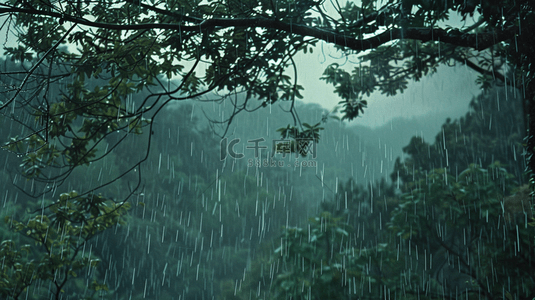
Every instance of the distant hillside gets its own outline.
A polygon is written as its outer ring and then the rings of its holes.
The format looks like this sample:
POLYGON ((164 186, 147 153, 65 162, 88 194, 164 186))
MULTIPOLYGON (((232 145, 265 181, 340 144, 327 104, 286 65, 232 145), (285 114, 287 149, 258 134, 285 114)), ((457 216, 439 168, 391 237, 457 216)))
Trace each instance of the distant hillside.
POLYGON ((441 129, 441 126, 446 120, 435 116, 421 116, 421 117, 409 119, 405 118, 396 118, 392 120, 387 124, 376 128, 372 128, 362 125, 354 125, 348 126, 348 129, 353 130, 357 136, 361 138, 367 144, 377 149, 380 147, 384 150, 385 144, 388 152, 392 154, 388 156, 388 160, 389 170, 392 171, 393 163, 397 157, 402 157, 403 153, 402 148, 409 144, 410 140, 413 136, 422 136, 427 141, 432 142, 441 129))
MULTIPOLYGON (((229 141, 240 138, 240 142, 234 146, 234 150, 245 155, 243 159, 229 161, 228 167, 225 172, 248 169, 248 174, 262 176, 269 179, 274 185, 276 181, 286 180, 285 185, 307 190, 301 190, 298 195, 309 202, 311 199, 322 200, 335 193, 337 184, 353 178, 357 183, 367 185, 381 178, 389 179, 397 157, 403 157, 402 148, 407 145, 413 136, 419 135, 432 142, 445 120, 434 116, 427 116, 409 119, 397 118, 382 127, 372 128, 361 125, 352 125, 329 118, 326 123, 321 123, 325 129, 317 146, 317 157, 313 160, 316 166, 302 168, 288 167, 295 159, 286 162, 285 167, 251 167, 248 161, 254 157, 251 140, 263 138, 261 145, 268 148, 261 150, 263 156, 272 150, 272 141, 280 139, 280 134, 276 130, 289 124, 293 126, 293 119, 283 103, 251 112, 242 112, 235 117, 225 136, 229 141)), ((194 111, 201 121, 206 122, 206 116, 213 120, 221 120, 223 116, 230 116, 230 106, 225 107, 211 103, 202 103, 196 102, 194 111)), ((320 105, 295 102, 302 123, 315 124, 322 121, 322 116, 327 112, 320 105)), ((216 131, 221 135, 225 128, 215 124, 216 131)), ((311 158, 298 158, 302 161, 311 161, 311 158)))

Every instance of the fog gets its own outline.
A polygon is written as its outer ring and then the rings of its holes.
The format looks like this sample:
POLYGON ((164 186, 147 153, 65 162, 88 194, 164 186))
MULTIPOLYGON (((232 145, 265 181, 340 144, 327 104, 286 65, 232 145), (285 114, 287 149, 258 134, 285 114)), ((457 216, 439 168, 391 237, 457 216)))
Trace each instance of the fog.
MULTIPOLYGON (((341 100, 333 92, 333 87, 319 79, 328 63, 344 61, 349 70, 356 63, 322 44, 311 54, 297 56, 298 83, 304 86, 303 100, 262 103, 235 91, 219 98, 213 93, 194 99, 155 105, 159 114, 147 115, 144 125, 128 124, 112 130, 100 140, 91 140, 91 150, 104 155, 64 173, 61 166, 68 158, 50 156, 50 166, 44 159, 34 159, 44 145, 30 151, 18 149, 17 139, 28 136, 29 128, 44 126, 48 144, 49 121, 27 112, 31 106, 19 105, 0 116, 0 143, 11 146, 0 152, 0 215, 6 222, 0 227, 2 271, 0 279, 0 294, 13 299, 235 299, 411 299, 529 299, 535 291, 532 200, 527 180, 523 141, 526 130, 520 90, 498 85, 482 90, 475 84, 476 74, 465 67, 439 67, 436 73, 411 83, 403 93, 390 97, 375 92, 366 98, 367 104, 363 114, 351 122, 342 120, 335 108, 341 100)), ((126 104, 115 112, 118 120, 122 109, 144 107, 149 91, 145 88, 124 100, 126 104)), ((71 82, 52 82, 49 94, 60 95, 71 82)), ((2 58, 3 71, 19 70, 21 66, 2 58)), ((75 130, 89 126, 81 117, 71 123, 75 130)), ((58 138, 53 145, 75 148, 68 139, 58 138)), ((180 84, 176 77, 168 81, 162 76, 159 80, 172 87, 180 84)), ((102 82, 93 78, 85 83, 89 91, 102 82)), ((53 124, 57 130, 76 131, 53 124)), ((15 74, 10 80, 23 80, 15 74)), ((13 84, 2 78, 4 86, 13 84)))

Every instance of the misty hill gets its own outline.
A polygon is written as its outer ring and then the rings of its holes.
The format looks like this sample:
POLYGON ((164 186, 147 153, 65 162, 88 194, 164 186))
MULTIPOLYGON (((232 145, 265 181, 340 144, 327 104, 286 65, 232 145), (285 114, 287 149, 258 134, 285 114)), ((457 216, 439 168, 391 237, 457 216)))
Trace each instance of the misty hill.
MULTIPOLYGON (((295 170, 300 172, 299 177, 309 177, 319 183, 318 176, 334 188, 337 182, 351 178, 362 184, 369 184, 383 177, 387 178, 393 168, 396 157, 401 156, 401 150, 415 134, 423 132, 424 136, 434 136, 437 132, 432 132, 427 125, 433 118, 423 118, 407 120, 402 118, 392 121, 390 125, 373 129, 363 126, 348 126, 346 122, 342 122, 328 117, 326 122, 322 122, 327 111, 319 105, 300 102, 296 102, 296 107, 301 123, 315 124, 321 122, 321 126, 325 128, 321 133, 321 137, 317 147, 317 156, 314 160, 318 167, 295 170)), ((293 118, 284 105, 276 105, 251 112, 240 113, 234 119, 225 136, 230 140, 240 138, 240 142, 234 147, 246 156, 241 163, 246 163, 248 159, 252 158, 254 151, 248 148, 252 146, 251 140, 262 138, 266 140, 263 145, 270 145, 273 140, 280 139, 280 133, 275 130, 289 124, 294 125, 293 118)), ((197 111, 202 111, 211 119, 220 120, 219 116, 225 115, 220 106, 211 104, 200 104, 196 103, 197 111)), ((291 171, 287 168, 278 171, 259 168, 268 173, 291 171)), ((219 127, 219 133, 224 132, 225 127, 219 127)))
POLYGON ((432 142, 441 129, 440 129, 445 120, 439 119, 434 115, 428 115, 426 116, 414 117, 410 119, 401 117, 393 119, 389 123, 379 127, 371 128, 367 126, 356 124, 348 126, 348 129, 353 130, 356 135, 367 144, 377 149, 380 147, 384 150, 385 146, 388 153, 393 155, 388 155, 389 170, 392 170, 393 162, 398 157, 404 158, 402 148, 408 144, 413 136, 423 137, 424 140, 432 142))

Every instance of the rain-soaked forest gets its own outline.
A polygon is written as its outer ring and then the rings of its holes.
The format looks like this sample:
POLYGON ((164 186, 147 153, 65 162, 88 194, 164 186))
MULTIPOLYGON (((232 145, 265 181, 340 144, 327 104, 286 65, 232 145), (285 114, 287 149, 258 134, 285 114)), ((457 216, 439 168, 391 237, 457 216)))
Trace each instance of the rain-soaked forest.
POLYGON ((0 1, 1 38, 5 38, 0 64, 0 276, 0 299, 215 299, 219 300, 274 299, 471 299, 535 300, 535 221, 533 213, 535 122, 530 116, 535 109, 531 38, 535 17, 530 1, 413 0, 407 1, 159 1, 0 1), (420 113, 411 85, 430 76, 444 82, 456 82, 453 88, 422 87, 436 93, 423 101, 433 103, 433 111, 442 114, 420 113), (380 126, 367 124, 366 113, 376 102, 405 93, 389 119, 380 126), (466 84, 450 77, 472 74, 478 92, 457 94, 466 84), (306 90, 329 89, 326 100, 303 98, 306 90), (448 97, 457 97, 456 114, 449 115, 448 97), (303 75, 296 70, 319 70, 320 78, 303 75), (449 66, 454 72, 440 72, 449 66))

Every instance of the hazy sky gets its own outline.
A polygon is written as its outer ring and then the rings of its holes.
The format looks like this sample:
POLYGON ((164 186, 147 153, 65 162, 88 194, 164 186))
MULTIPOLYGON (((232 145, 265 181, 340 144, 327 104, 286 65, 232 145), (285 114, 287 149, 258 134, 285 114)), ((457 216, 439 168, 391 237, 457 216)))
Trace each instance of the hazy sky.
MULTIPOLYGON (((431 114, 437 115, 438 121, 441 125, 446 117, 457 117, 465 113, 468 109, 468 104, 472 97, 479 93, 479 89, 475 83, 477 74, 465 67, 451 67, 441 66, 434 75, 424 77, 418 82, 410 82, 404 93, 392 97, 388 97, 377 92, 371 95, 368 100, 368 107, 362 117, 352 122, 371 127, 384 125, 394 118, 399 117, 411 118, 431 114)), ((306 89, 301 93, 304 97, 303 101, 317 103, 330 110, 342 100, 335 94, 333 86, 320 79, 324 70, 329 64, 336 62, 340 64, 344 63, 345 59, 335 58, 341 56, 324 43, 323 52, 319 46, 313 54, 301 54, 295 59, 298 66, 298 81, 306 89)), ((352 63, 346 62, 348 71, 352 63)))

